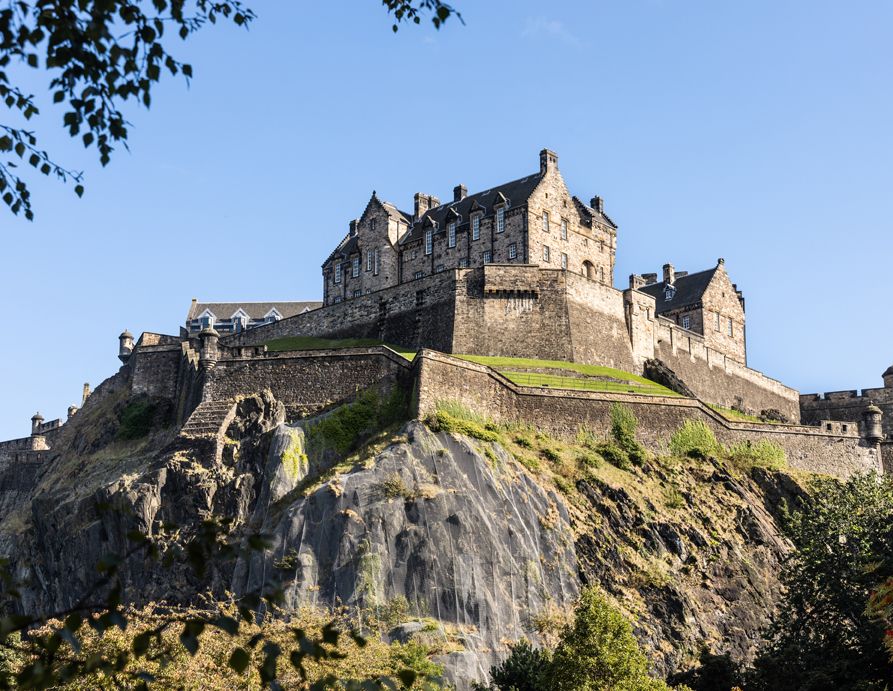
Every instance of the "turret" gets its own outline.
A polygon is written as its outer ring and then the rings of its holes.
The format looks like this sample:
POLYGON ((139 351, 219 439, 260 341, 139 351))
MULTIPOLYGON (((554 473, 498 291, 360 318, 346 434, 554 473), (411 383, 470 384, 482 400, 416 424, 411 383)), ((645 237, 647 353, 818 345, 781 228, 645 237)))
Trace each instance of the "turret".
POLYGON ((883 374, 882 376, 885 388, 893 388, 893 365, 891 365, 883 374))
POLYGON ((199 333, 199 338, 201 339, 200 362, 203 367, 207 369, 211 369, 216 365, 218 358, 218 347, 219 333, 212 327, 207 327, 199 333))
POLYGON ((33 451, 47 450, 46 440, 40 428, 44 421, 43 416, 38 412, 31 418, 32 428, 30 442, 30 449, 33 451))
POLYGON ((882 429, 882 418, 883 414, 880 408, 871 403, 865 410, 863 414, 864 428, 864 435, 867 440, 873 444, 877 444, 885 438, 882 429))
POLYGON ((126 330, 119 335, 119 352, 118 357, 123 363, 127 363, 133 351, 133 335, 128 331, 126 330))
POLYGON ((40 427, 45 420, 39 411, 32 416, 31 421, 32 424, 31 429, 31 435, 34 436, 39 434, 40 427))

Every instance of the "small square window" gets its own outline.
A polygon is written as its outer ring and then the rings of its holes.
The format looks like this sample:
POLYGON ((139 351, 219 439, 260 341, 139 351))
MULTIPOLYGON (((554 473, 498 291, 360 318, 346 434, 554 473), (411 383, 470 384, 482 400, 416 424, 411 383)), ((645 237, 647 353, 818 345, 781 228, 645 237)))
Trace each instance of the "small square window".
POLYGON ((492 261, 492 253, 490 250, 486 250, 483 254, 483 261, 486 265, 486 263, 491 263, 492 261))
POLYGON ((842 428, 842 432, 846 433, 848 430, 848 426, 847 424, 843 424, 841 430, 842 428))
POLYGON ((424 276, 424 272, 422 271, 416 271, 414 274, 414 279, 419 279, 423 277, 424 276))
POLYGON ((360 297, 362 293, 363 292, 359 289, 355 289, 353 292, 353 297, 360 297))
POLYGON ((508 259, 512 260, 517 258, 517 247, 516 243, 511 243, 508 248, 508 259))
POLYGON ((550 262, 550 250, 549 246, 548 246, 543 245, 543 260, 546 264, 550 262))
POLYGON ((562 253, 561 256, 561 268, 566 270, 568 266, 568 257, 566 253, 562 253))
POLYGON ((687 330, 690 330, 691 326, 691 319, 689 315, 686 315, 682 317, 682 327, 687 330))
POLYGON ((458 267, 461 268, 466 268, 470 265, 467 258, 462 258, 459 260, 458 267))
POLYGON ((503 233, 505 229, 505 211, 504 206, 496 210, 496 233, 503 233))
POLYGON ((437 264, 435 268, 435 273, 439 273, 444 271, 445 269, 444 265, 442 264, 437 264))
POLYGON ((832 432, 832 424, 828 423, 826 425, 826 431, 830 432, 831 430, 832 432))
POLYGON ((334 302, 337 303, 343 302, 342 301, 343 299, 341 295, 339 295, 334 298, 334 302))

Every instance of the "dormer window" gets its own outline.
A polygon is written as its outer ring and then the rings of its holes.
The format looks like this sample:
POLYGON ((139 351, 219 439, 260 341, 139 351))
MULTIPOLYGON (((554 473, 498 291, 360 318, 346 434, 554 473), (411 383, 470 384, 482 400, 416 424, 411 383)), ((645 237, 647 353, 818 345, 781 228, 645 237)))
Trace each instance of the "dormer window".
POLYGON ((472 230, 472 240, 480 240, 480 215, 475 214, 472 218, 471 222, 472 230))
POLYGON ((425 233, 425 255, 431 255, 433 251, 433 230, 429 228, 425 233))
POLYGON ((453 248, 456 246, 456 223, 451 221, 448 225, 448 247, 453 248))
POLYGON ((675 295, 676 291, 675 287, 672 285, 667 285, 664 290, 665 301, 669 301, 673 299, 675 295))
POLYGON ((496 233, 503 233, 505 229, 505 207, 499 207, 496 212, 496 233))

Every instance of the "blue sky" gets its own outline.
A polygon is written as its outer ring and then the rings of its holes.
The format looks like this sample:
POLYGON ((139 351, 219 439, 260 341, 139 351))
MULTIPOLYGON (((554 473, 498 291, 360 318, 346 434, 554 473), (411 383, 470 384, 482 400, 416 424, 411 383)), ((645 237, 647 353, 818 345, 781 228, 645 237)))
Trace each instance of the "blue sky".
POLYGON ((743 2, 631 0, 623 2, 562 2, 455 0, 467 24, 451 22, 443 29, 405 27, 395 36, 377 0, 257 2, 258 20, 248 32, 228 27, 209 29, 178 49, 196 68, 192 86, 170 79, 157 90, 151 111, 131 109, 130 152, 120 151, 105 170, 61 131, 62 110, 50 105, 43 82, 28 82, 44 106, 39 125, 44 143, 61 162, 86 171, 87 192, 81 201, 64 185, 41 179, 32 186, 37 219, 32 223, 0 213, 0 287, 8 328, 0 346, 4 395, 0 399, 0 439, 27 435, 34 410, 54 418, 78 401, 83 381, 96 385, 116 370, 117 336, 122 329, 176 333, 193 296, 203 300, 317 299, 321 293, 320 263, 376 189, 381 197, 409 209, 416 190, 447 197, 458 182, 474 191, 536 171, 541 147, 554 149, 571 191, 585 200, 598 193, 619 227, 616 285, 624 287, 631 272, 658 271, 667 260, 684 270, 707 269, 721 256, 747 299, 749 364, 805 392, 881 385, 880 373, 892 363, 890 301, 893 218, 887 207, 893 157, 893 43, 889 39, 893 8, 889 2, 743 2))

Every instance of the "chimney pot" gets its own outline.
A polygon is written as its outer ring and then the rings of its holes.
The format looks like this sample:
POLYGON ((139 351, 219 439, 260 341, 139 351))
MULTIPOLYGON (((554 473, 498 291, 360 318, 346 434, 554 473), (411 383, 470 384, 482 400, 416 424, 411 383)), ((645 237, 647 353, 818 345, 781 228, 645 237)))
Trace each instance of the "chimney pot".
POLYGON ((590 201, 590 207, 599 212, 600 213, 604 213, 604 201, 602 197, 598 196, 594 196, 590 201))
POLYGON ((453 191, 454 195, 454 202, 462 201, 467 195, 467 187, 463 184, 455 186, 453 191))
POLYGON ((357 232, 357 226, 359 220, 355 219, 350 221, 349 226, 349 234, 351 237, 356 236, 357 232))
POLYGON ((540 153, 540 173, 542 174, 552 169, 557 169, 557 165, 558 155, 554 152, 544 148, 540 153))

